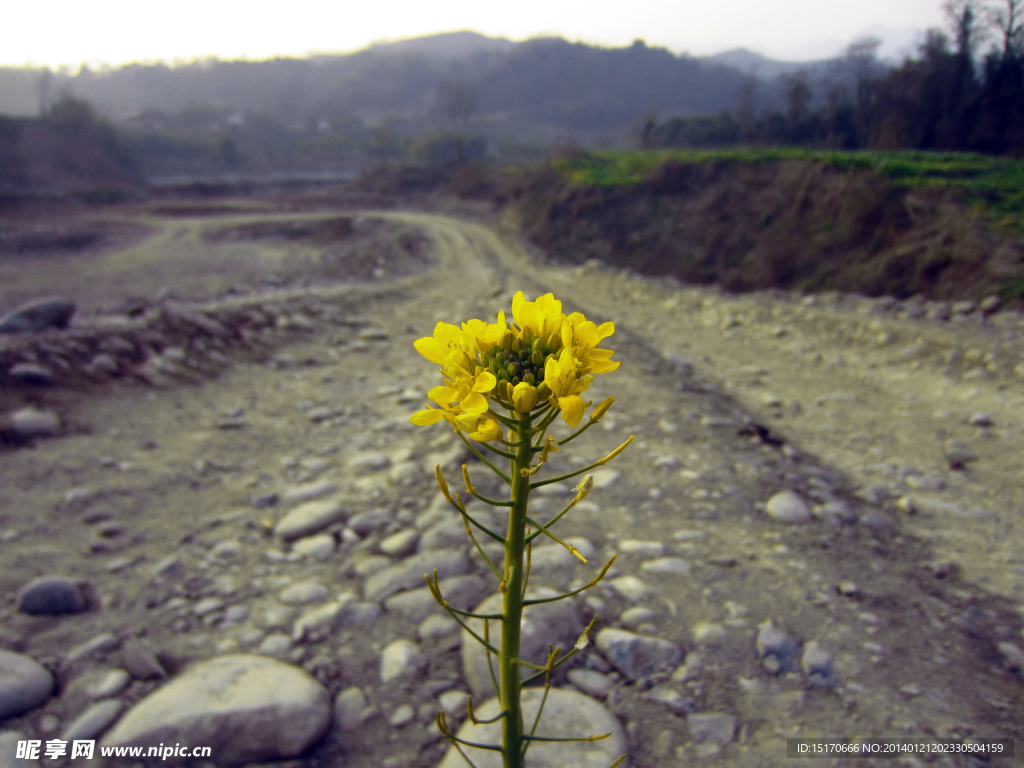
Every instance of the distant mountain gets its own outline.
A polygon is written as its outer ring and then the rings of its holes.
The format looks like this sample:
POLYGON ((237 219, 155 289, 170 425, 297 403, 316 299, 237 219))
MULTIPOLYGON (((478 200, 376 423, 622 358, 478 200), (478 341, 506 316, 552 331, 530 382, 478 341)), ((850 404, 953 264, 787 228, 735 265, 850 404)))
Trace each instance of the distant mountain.
POLYGON ((367 50, 382 53, 413 53, 452 59, 464 59, 479 53, 508 53, 518 44, 506 38, 493 38, 471 31, 463 30, 395 41, 386 41, 373 44, 367 50))
POLYGON ((701 57, 702 61, 712 62, 733 68, 762 80, 773 80, 781 76, 792 74, 802 71, 814 75, 834 67, 837 59, 826 59, 803 62, 789 62, 772 59, 744 48, 736 48, 713 55, 701 57))

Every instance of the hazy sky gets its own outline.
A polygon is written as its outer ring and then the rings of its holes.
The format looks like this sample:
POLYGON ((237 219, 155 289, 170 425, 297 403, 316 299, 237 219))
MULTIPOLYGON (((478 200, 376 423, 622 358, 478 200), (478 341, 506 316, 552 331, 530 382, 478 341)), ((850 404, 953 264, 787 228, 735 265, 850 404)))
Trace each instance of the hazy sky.
POLYGON ((10 0, 3 11, 0 38, 0 65, 69 65, 75 68, 83 62, 117 64, 133 61, 187 61, 198 57, 263 58, 276 55, 301 56, 311 52, 347 52, 375 42, 464 29, 519 40, 548 33, 600 45, 625 45, 637 38, 672 50, 700 55, 742 46, 776 58, 800 60, 832 56, 857 36, 874 33, 885 41, 882 54, 893 56, 911 47, 924 29, 942 24, 941 0, 590 0, 586 2, 559 0, 419 0, 351 1, 301 0, 272 3, 261 0, 174 0, 168 3, 133 0, 51 0, 40 2, 10 0))

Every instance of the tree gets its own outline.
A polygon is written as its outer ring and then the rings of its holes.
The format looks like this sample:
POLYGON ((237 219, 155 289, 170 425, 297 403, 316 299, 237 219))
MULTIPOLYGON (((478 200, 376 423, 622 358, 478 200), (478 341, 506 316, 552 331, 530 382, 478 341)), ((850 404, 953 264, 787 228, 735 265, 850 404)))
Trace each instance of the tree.
POLYGON ((452 126, 464 125, 475 111, 477 106, 477 94, 475 86, 470 82, 463 80, 443 81, 437 85, 437 108, 442 117, 452 126))

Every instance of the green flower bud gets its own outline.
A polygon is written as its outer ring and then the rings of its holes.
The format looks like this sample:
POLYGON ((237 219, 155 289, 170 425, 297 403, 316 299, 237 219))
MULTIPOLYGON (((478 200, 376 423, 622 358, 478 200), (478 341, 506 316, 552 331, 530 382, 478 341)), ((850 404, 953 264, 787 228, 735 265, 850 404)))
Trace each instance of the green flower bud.
POLYGON ((497 373, 497 377, 501 380, 506 382, 510 381, 511 377, 509 373, 506 369, 502 369, 497 373))
POLYGON ((514 376, 511 381, 511 382, 513 386, 517 385, 522 382, 518 376, 514 376))
POLYGON ((494 359, 500 367, 504 367, 507 361, 503 353, 500 352, 495 355, 494 359))
POLYGON ((538 351, 534 351, 531 357, 531 361, 535 367, 539 367, 543 366, 545 362, 545 357, 542 353, 538 351))
POLYGON ((518 355, 518 354, 522 349, 522 344, 519 338, 514 339, 511 345, 511 349, 514 353, 518 355))
POLYGON ((531 373, 526 373, 523 377, 523 382, 532 385, 536 385, 536 380, 535 376, 531 373))
POLYGON ((519 353, 519 357, 521 361, 525 361, 530 360, 531 356, 530 348, 523 348, 519 353))
POLYGON ((511 376, 515 376, 519 374, 521 370, 520 365, 514 362, 510 363, 506 366, 507 373, 511 376))
POLYGON ((528 327, 523 330, 521 338, 524 346, 528 347, 533 343, 534 337, 532 330, 528 327))
POLYGON ((532 343, 531 347, 534 352, 540 352, 543 354, 545 351, 545 346, 543 340, 537 337, 532 343))

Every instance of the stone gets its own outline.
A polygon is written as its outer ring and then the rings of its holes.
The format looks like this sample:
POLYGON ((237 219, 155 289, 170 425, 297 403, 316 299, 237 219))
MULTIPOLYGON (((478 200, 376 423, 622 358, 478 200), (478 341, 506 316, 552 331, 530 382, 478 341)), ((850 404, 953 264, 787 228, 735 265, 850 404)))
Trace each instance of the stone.
MULTIPOLYGON (((41 763, 38 759, 17 758, 17 752, 18 742, 28 739, 27 734, 17 731, 0 731, 0 768, 41 768, 41 763)), ((46 754, 41 749, 40 754, 46 754)))
POLYGON ((278 522, 274 529, 275 535, 287 540, 295 539, 316 534, 328 526, 346 519, 348 512, 339 500, 322 500, 303 503, 293 509, 283 518, 278 522))
POLYGON ((345 605, 355 601, 355 595, 351 592, 344 594, 343 599, 330 602, 308 611, 300 616, 293 625, 292 638, 293 642, 314 641, 326 637, 334 628, 345 605))
POLYGON ((626 599, 634 602, 642 599, 651 594, 651 590, 648 585, 637 577, 628 575, 618 577, 610 580, 609 584, 612 589, 626 599))
POLYGON ((979 303, 978 307, 981 312, 985 314, 990 314, 998 311, 1001 305, 1001 298, 997 295, 991 295, 986 297, 979 303))
POLYGON ((227 539, 219 542, 214 546, 210 552, 210 556, 215 559, 228 561, 236 558, 243 552, 243 546, 241 542, 235 539, 227 539))
POLYGON ((107 699, 93 704, 65 728, 60 738, 67 741, 95 739, 110 727, 122 712, 124 705, 119 699, 107 699))
POLYGON ((678 666, 683 658, 683 653, 677 645, 662 639, 639 635, 628 631, 610 628, 606 628, 599 631, 595 640, 595 646, 628 680, 637 680, 668 668, 678 666))
POLYGON ((603 699, 614 685, 612 678, 597 671, 584 669, 573 669, 568 672, 567 677, 574 686, 589 696, 599 699, 603 699))
MULTIPOLYGON (((610 737, 598 741, 565 743, 539 741, 532 744, 527 755, 527 767, 533 768, 606 768, 628 750, 624 730, 619 720, 597 701, 581 693, 568 689, 552 688, 549 692, 536 735, 544 737, 564 738, 610 733, 610 737)), ((478 743, 501 743, 501 723, 475 725, 467 720, 456 733, 457 738, 478 743)), ((524 722, 532 724, 539 708, 543 693, 541 689, 531 687, 523 690, 521 700, 524 722)), ((492 751, 473 750, 470 756, 477 768, 503 768, 501 753, 492 751)), ((491 699, 473 709, 479 721, 496 717, 500 711, 498 699, 491 699)), ((454 747, 449 747, 438 768, 463 768, 467 763, 454 747)))
POLYGON ((713 622, 699 621, 692 628, 692 634, 695 642, 699 644, 713 645, 723 641, 726 637, 726 631, 721 625, 713 622))
POLYGON ((0 318, 0 333, 38 332, 52 328, 66 328, 76 309, 75 302, 59 297, 53 296, 34 300, 24 304, 0 318))
POLYGON ((1016 669, 1024 673, 1024 651, 1018 646, 1012 643, 1003 641, 997 644, 997 648, 1003 658, 1006 668, 1012 670, 1016 669))
POLYGON ((664 543, 657 541, 646 541, 630 539, 625 539, 620 542, 618 548, 621 553, 626 554, 637 554, 643 557, 655 558, 660 557, 664 554, 664 543))
POLYGON ((801 659, 801 667, 809 682, 813 685, 828 687, 832 685, 834 681, 833 656, 816 641, 806 643, 801 659))
POLYGON ((778 627, 769 619, 759 625, 757 634, 755 638, 755 647, 767 670, 774 673, 784 673, 796 670, 796 661, 800 651, 799 644, 778 627))
POLYGON ((364 585, 364 599, 371 602, 378 602, 400 591, 416 587, 424 583, 424 574, 432 574, 433 569, 437 569, 438 577, 442 579, 467 573, 471 567, 464 548, 434 550, 413 555, 394 565, 382 569, 368 578, 364 585))
POLYGON ((420 535, 418 531, 414 529, 404 529, 387 537, 380 542, 379 547, 382 552, 393 557, 403 557, 413 551, 416 547, 420 535))
POLYGON ((72 648, 67 654, 64 660, 64 666, 69 666, 77 662, 109 651, 117 648, 120 643, 119 639, 112 633, 102 633, 72 648))
POLYGON ((435 642, 454 635, 457 635, 460 629, 459 624, 453 619, 446 615, 435 614, 427 617, 417 626, 417 635, 421 641, 428 642, 435 642))
POLYGON ((328 480, 321 480, 314 482, 286 487, 281 496, 286 502, 299 503, 312 501, 323 497, 335 492, 338 486, 333 482, 328 480))
POLYGON ((786 490, 778 493, 771 497, 765 507, 766 514, 774 520, 786 523, 803 523, 810 522, 813 518, 811 511, 805 502, 794 491, 786 490))
POLYGON ((990 427, 993 423, 991 416, 985 412, 979 412, 972 415, 969 421, 970 424, 974 426, 985 427, 990 427))
POLYGON ((283 634, 270 634, 264 638, 257 649, 257 653, 267 656, 276 658, 281 657, 288 653, 292 648, 293 644, 291 638, 283 634))
POLYGON ((292 548, 292 552, 305 557, 309 557, 321 561, 328 559, 337 549, 337 543, 333 535, 327 534, 319 534, 312 536, 304 537, 293 542, 292 548))
POLYGON ((407 724, 413 720, 415 716, 415 711, 411 705, 407 704, 403 704, 396 708, 389 719, 389 724, 395 727, 401 727, 407 724))
POLYGON ((224 600, 218 597, 208 597, 200 600, 193 606, 192 613, 199 617, 204 616, 224 608, 225 604, 224 600))
POLYGON ((621 471, 603 467, 595 470, 592 474, 593 480, 593 488, 598 490, 606 488, 613 484, 621 475, 621 471))
POLYGON ((732 741, 735 735, 737 723, 735 716, 726 713, 716 712, 696 712, 687 715, 686 719, 691 738, 696 745, 711 743, 720 746, 724 746, 732 741))
POLYGON ((35 386, 46 386, 52 384, 54 379, 53 374, 48 368, 34 363, 18 363, 11 367, 7 374, 20 383, 35 386))
POLYGON ((353 686, 340 691, 337 695, 334 704, 334 722, 339 731, 351 731, 359 727, 363 721, 362 714, 369 704, 361 688, 353 686))
POLYGON ((348 528, 354 531, 360 536, 365 536, 375 531, 388 525, 392 520, 391 514, 385 508, 375 508, 351 517, 348 521, 348 528))
POLYGON ((872 533, 889 536, 895 532, 895 525, 887 516, 879 512, 868 512, 859 519, 859 524, 869 529, 872 533))
POLYGON ((303 581, 291 585, 283 590, 278 597, 281 602, 291 605, 298 605, 325 601, 329 593, 327 588, 318 583, 310 581, 303 581))
POLYGON ((150 647, 140 640, 134 639, 126 641, 120 656, 126 670, 136 679, 143 680, 161 679, 167 677, 166 671, 154 652, 150 647))
POLYGON ((61 429, 61 423, 59 418, 54 412, 47 410, 41 410, 31 407, 26 407, 10 414, 4 419, 0 419, 0 432, 5 432, 17 438, 27 439, 57 435, 61 429))
POLYGON ((375 602, 354 602, 344 605, 339 613, 337 621, 338 626, 347 626, 366 627, 373 623, 381 614, 381 607, 375 602))
MULTIPOLYGON (((430 592, 425 586, 419 589, 400 592, 386 599, 384 605, 387 611, 400 614, 411 621, 418 622, 435 613, 444 613, 442 609, 430 592)), ((481 600, 489 590, 487 583, 477 575, 455 576, 440 580, 438 586, 443 597, 453 608, 467 610, 481 600)))
POLYGON ((689 576, 691 572, 691 563, 684 559, 676 557, 663 557, 645 561, 640 566, 640 572, 658 574, 674 574, 684 576, 689 576))
POLYGON ((666 705, 671 711, 678 715, 682 715, 688 712, 692 712, 695 707, 694 701, 688 698, 676 689, 668 685, 661 685, 641 694, 641 698, 666 705))
POLYGON ((0 649, 0 721, 19 716, 45 703, 53 692, 55 681, 51 672, 30 657, 0 649))
POLYGON ((220 656, 199 662, 136 704, 101 741, 103 747, 146 746, 162 743, 182 743, 209 746, 219 765, 232 765, 290 758, 300 754, 324 735, 331 721, 331 701, 326 689, 302 669, 265 657, 246 654, 220 656))
POLYGON ((85 688, 86 695, 93 699, 102 699, 114 696, 121 692, 130 684, 132 677, 125 669, 112 669, 106 671, 97 679, 85 688))
POLYGON ((386 469, 391 465, 391 461, 387 454, 380 452, 365 452, 348 460, 347 468, 355 474, 365 474, 386 469))
POLYGON ((657 618, 657 614, 649 608, 637 606, 623 611, 619 618, 620 623, 629 628, 633 629, 645 623, 651 622, 657 618))
POLYGON ((833 525, 854 524, 857 520, 857 514, 849 504, 842 500, 830 500, 824 504, 815 506, 813 512, 813 514, 822 520, 833 525))
MULTIPOLYGON (((435 524, 424 530, 419 540, 419 551, 436 550, 471 543, 465 531, 465 525, 460 515, 459 518, 451 518, 435 524)), ((478 529, 474 529, 475 534, 481 533, 478 529)))
POLYGON ((428 662, 427 657, 423 655, 416 643, 405 639, 398 639, 387 645, 381 653, 381 666, 380 670, 381 682, 386 684, 392 682, 407 682, 416 678, 424 669, 428 662))
POLYGON ((969 463, 977 460, 978 456, 967 444, 961 441, 953 439, 949 439, 944 444, 944 455, 949 463, 951 469, 962 469, 969 463))
MULTIPOLYGON (((525 607, 521 624, 520 649, 522 659, 535 664, 542 664, 546 657, 549 643, 560 647, 565 654, 574 646, 585 626, 573 601, 567 599, 525 607)), ((494 693, 484 647, 463 629, 461 654, 464 676, 476 698, 494 693)), ((501 613, 503 596, 498 593, 491 595, 474 608, 472 612, 484 614, 501 613)), ((557 592, 548 588, 527 589, 526 599, 537 599, 557 596, 557 592)), ((482 638, 484 635, 484 620, 464 618, 465 623, 482 638)), ((492 645, 500 638, 500 622, 493 620, 490 624, 490 634, 492 645)), ((535 671, 523 666, 520 670, 521 677, 527 677, 535 671)))
POLYGON ((82 612, 87 609, 87 603, 77 583, 67 577, 40 577, 25 585, 18 594, 19 609, 24 613, 36 615, 58 615, 82 612))
POLYGON ((469 696, 467 692, 460 690, 455 689, 446 691, 438 696, 438 703, 448 716, 460 719, 467 714, 467 707, 469 696))

